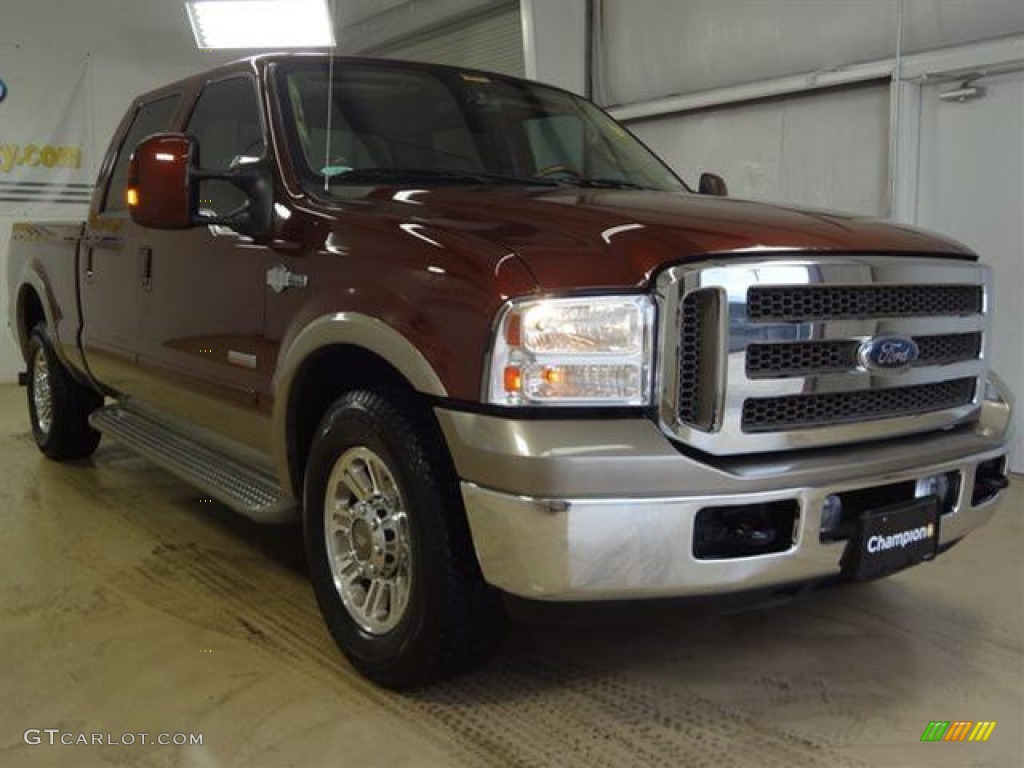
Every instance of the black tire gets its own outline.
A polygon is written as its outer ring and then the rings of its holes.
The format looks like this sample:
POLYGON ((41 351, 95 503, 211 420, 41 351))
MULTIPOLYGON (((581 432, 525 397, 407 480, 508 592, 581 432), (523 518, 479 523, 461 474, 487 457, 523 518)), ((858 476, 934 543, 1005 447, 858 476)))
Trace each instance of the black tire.
POLYGON ((77 382, 65 368, 53 350, 48 338, 45 325, 39 324, 32 330, 28 345, 28 406, 33 436, 38 447, 48 458, 59 461, 86 458, 94 452, 102 436, 88 424, 89 415, 103 404, 103 398, 98 392, 77 382), (49 415, 43 406, 44 402, 49 402, 49 415), (48 397, 43 389, 47 385, 48 397))
MULTIPOLYGON (((308 564, 315 594, 332 636, 352 665, 377 684, 394 689, 406 689, 439 680, 469 669, 482 662, 500 634, 501 604, 498 593, 484 583, 474 552, 457 485, 438 430, 412 408, 399 409, 400 398, 367 391, 353 391, 342 396, 325 415, 315 435, 305 473, 304 530, 308 564), (331 481, 350 456, 367 455, 382 460, 391 495, 401 498, 395 506, 404 522, 402 540, 408 542, 408 587, 403 609, 395 609, 395 592, 388 588, 386 606, 394 626, 374 633, 359 623, 360 607, 346 608, 345 599, 352 603, 353 595, 335 584, 328 547, 344 551, 356 563, 356 522, 346 535, 336 533, 329 537, 325 525, 325 500, 330 486, 333 499, 341 492, 349 501, 343 502, 344 515, 355 517, 356 497, 344 482, 331 481)), ((364 586, 364 603, 371 603, 372 577, 346 579, 364 586)), ((369 559, 368 536, 380 535, 364 528, 363 545, 369 559)), ((366 558, 358 566, 372 568, 366 558)))

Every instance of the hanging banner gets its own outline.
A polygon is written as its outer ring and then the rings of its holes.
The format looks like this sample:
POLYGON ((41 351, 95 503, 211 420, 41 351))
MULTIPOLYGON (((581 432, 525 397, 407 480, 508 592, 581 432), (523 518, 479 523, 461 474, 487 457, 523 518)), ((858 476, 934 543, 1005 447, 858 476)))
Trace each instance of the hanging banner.
POLYGON ((55 54, 51 51, 33 52, 18 48, 0 47, 0 216, 47 216, 84 217, 91 197, 95 173, 90 113, 88 57, 55 54))

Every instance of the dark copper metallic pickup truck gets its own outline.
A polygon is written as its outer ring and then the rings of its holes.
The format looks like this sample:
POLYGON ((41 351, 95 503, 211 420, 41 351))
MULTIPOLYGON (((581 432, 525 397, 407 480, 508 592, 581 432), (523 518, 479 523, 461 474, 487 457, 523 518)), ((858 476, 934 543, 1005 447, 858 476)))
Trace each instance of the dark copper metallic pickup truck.
POLYGON ((550 87, 477 71, 312 55, 271 55, 239 62, 147 94, 135 101, 106 154, 87 224, 18 224, 10 256, 11 322, 28 364, 28 404, 37 445, 54 460, 87 457, 104 434, 141 452, 241 512, 264 521, 301 513, 313 586, 330 630, 350 661, 370 678, 394 688, 423 683, 474 664, 495 638, 503 593, 546 600, 596 600, 718 593, 844 577, 874 578, 933 558, 990 517, 1006 478, 1010 397, 989 368, 991 277, 972 252, 948 240, 886 222, 728 199, 719 178, 707 174, 695 194, 626 130, 586 100, 550 87))

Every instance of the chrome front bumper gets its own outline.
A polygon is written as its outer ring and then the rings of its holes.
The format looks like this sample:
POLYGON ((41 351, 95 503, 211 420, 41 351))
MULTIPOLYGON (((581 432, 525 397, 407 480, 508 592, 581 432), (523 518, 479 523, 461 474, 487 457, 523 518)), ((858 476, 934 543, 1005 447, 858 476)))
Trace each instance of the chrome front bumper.
POLYGON ((506 592, 529 598, 557 600, 593 600, 692 595, 742 591, 839 575, 845 542, 820 542, 821 509, 827 495, 957 471, 962 478, 953 511, 942 517, 940 546, 956 541, 991 518, 1000 497, 971 505, 976 465, 1008 454, 1010 443, 1010 403, 993 399, 984 403, 978 423, 951 431, 858 446, 705 463, 678 451, 652 422, 643 419, 586 421, 514 420, 442 409, 436 411, 462 482, 462 492, 476 551, 485 579, 506 592), (790 548, 766 555, 717 560, 695 559, 693 552, 694 521, 701 508, 750 504, 781 500, 796 500, 800 509, 790 548))

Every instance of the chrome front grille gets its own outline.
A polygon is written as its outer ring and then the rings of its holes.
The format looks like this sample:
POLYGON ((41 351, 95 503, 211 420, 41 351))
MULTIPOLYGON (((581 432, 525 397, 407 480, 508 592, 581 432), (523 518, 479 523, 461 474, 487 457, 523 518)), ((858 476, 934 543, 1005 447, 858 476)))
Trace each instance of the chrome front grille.
POLYGON ((677 439, 713 454, 736 454, 840 444, 940 429, 971 418, 976 412, 987 365, 985 349, 989 317, 989 271, 980 264, 948 260, 845 256, 802 260, 706 262, 672 268, 661 275, 656 285, 663 325, 659 375, 661 428, 677 439), (871 340, 894 335, 915 340, 919 357, 903 371, 866 370, 861 354, 871 340))

